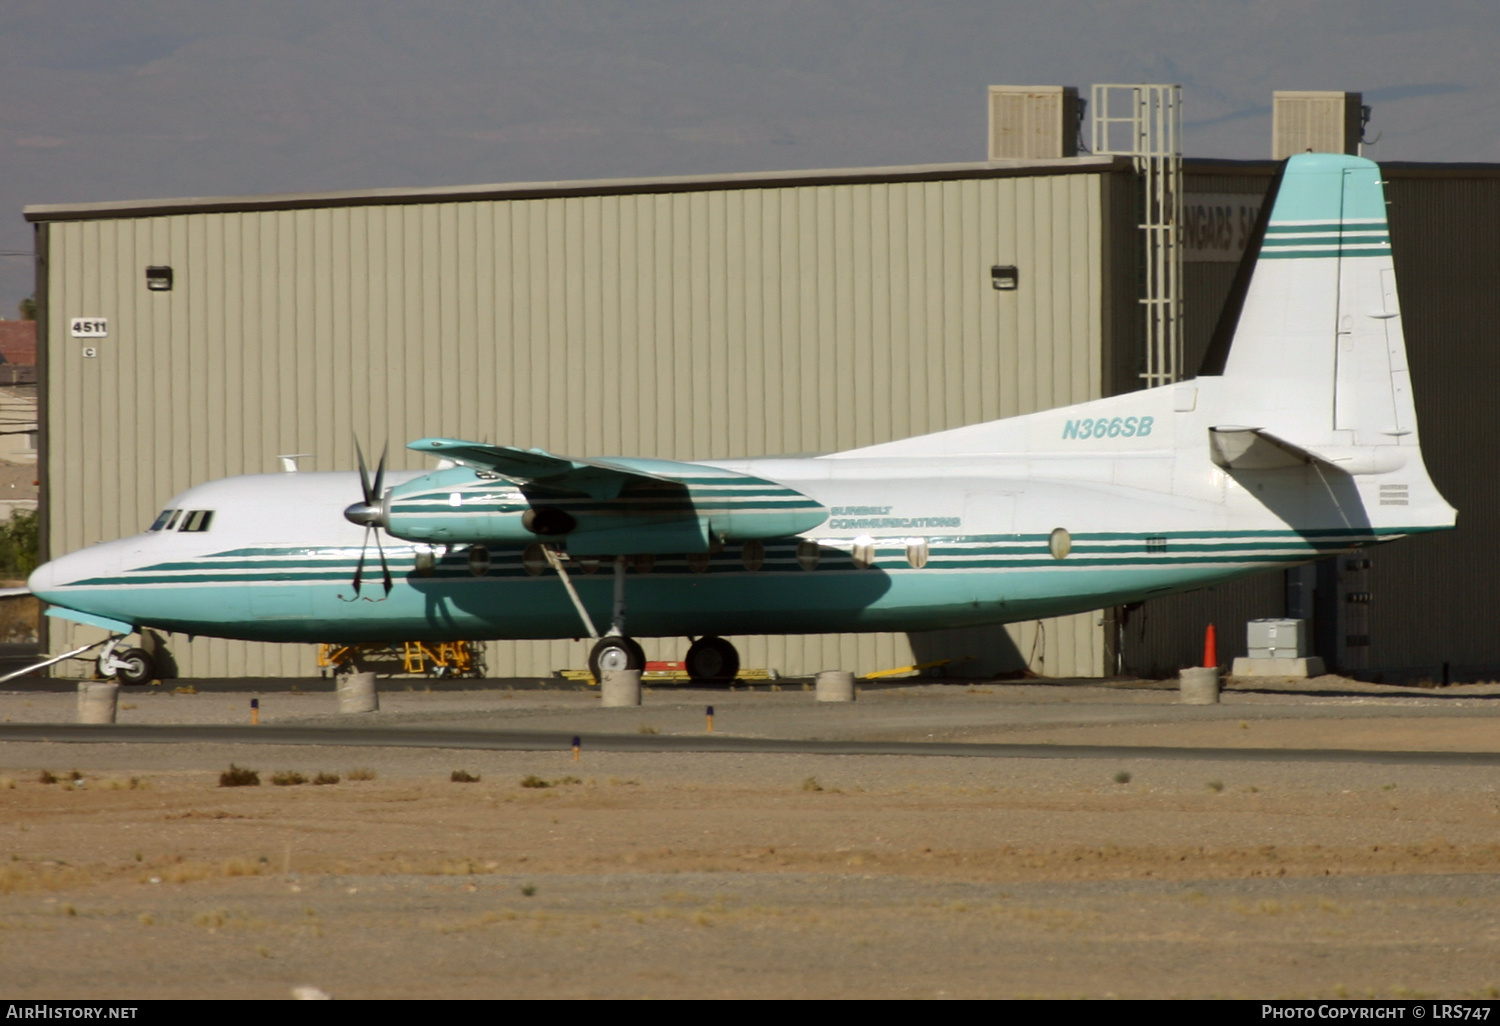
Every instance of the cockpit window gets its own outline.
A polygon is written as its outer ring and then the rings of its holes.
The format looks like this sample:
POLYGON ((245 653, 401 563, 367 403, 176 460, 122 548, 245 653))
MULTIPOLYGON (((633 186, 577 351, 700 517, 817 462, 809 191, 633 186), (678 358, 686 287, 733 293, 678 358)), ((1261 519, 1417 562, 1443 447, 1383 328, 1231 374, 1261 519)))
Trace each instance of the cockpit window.
POLYGON ((148 529, 148 531, 152 532, 164 530, 169 526, 170 522, 179 511, 177 510, 168 509, 163 510, 148 529))
POLYGON ((187 512, 178 530, 184 532, 201 532, 209 529, 214 513, 210 510, 195 510, 187 512))
POLYGON ((182 510, 173 510, 171 517, 165 526, 164 530, 173 530, 181 515, 182 510))

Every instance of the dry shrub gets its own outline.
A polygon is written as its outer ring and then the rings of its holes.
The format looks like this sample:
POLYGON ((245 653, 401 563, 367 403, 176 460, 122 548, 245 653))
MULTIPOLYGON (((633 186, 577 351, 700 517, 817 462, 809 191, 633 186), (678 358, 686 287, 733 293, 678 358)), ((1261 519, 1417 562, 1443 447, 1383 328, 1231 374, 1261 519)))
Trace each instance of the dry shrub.
POLYGON ((350 770, 347 775, 347 779, 351 781, 368 781, 376 779, 376 772, 368 768, 356 768, 350 770))
POLYGON ((338 774, 334 773, 319 772, 312 780, 313 785, 323 785, 338 784, 341 778, 338 774))
POLYGON ((161 878, 170 883, 184 883, 200 881, 216 875, 216 867, 202 862, 183 862, 161 871, 161 878))
POLYGON ((28 891, 45 890, 54 891, 74 888, 92 883, 92 878, 83 871, 71 866, 57 866, 39 867, 24 863, 0 864, 0 894, 28 891))
POLYGON ((450 778, 450 782, 468 783, 480 782, 481 778, 479 775, 472 775, 465 770, 460 769, 452 771, 450 778))
POLYGON ((257 876, 261 871, 261 865, 248 859, 236 858, 225 861, 222 866, 222 874, 226 877, 257 876))
MULTIPOLYGON (((581 785, 584 783, 582 779, 572 775, 568 775, 558 779, 549 781, 532 774, 519 781, 522 788, 538 789, 565 786, 581 785)), ((634 781, 628 781, 625 783, 634 783, 634 781)))
POLYGON ((42 769, 38 776, 38 783, 46 785, 54 784, 58 782, 58 778, 48 770, 42 769))
POLYGON ((17 786, 17 782, 14 778, 6 777, 0 777, 0 790, 7 789, 15 789, 17 786))
POLYGON ((307 778, 297 771, 280 771, 273 774, 272 779, 273 785, 280 786, 292 786, 301 785, 307 783, 307 778))
POLYGON ((810 792, 817 792, 825 790, 814 777, 808 777, 803 782, 801 786, 802 790, 810 792))
POLYGON ((260 780, 258 772, 247 768, 241 768, 232 763, 230 768, 221 774, 219 780, 219 787, 260 786, 260 780))

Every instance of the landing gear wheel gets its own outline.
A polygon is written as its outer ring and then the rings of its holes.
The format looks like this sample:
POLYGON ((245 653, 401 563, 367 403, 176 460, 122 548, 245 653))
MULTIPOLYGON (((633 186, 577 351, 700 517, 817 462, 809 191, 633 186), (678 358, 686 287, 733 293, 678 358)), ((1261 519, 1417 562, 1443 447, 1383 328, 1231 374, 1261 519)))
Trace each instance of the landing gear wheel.
POLYGON ((114 654, 115 676, 119 683, 126 685, 138 685, 147 684, 155 678, 156 667, 153 657, 143 649, 129 648, 121 650, 114 654))
POLYGON ((616 635, 602 637, 596 644, 589 655, 589 669, 596 683, 602 682, 602 673, 607 670, 613 671, 624 670, 643 670, 646 662, 644 652, 640 645, 632 638, 616 635))
POLYGON ((736 679, 740 666, 740 659, 734 646, 722 637, 702 637, 691 645, 685 657, 685 667, 691 679, 698 683, 729 683, 736 679))

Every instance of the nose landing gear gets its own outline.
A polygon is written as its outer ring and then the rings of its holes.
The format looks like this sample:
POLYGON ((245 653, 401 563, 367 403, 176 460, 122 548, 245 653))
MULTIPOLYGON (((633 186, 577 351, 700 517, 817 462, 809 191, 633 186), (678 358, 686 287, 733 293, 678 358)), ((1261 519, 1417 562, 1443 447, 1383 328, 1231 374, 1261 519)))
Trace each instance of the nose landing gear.
POLYGON ((113 638, 106 646, 98 658, 98 670, 102 677, 115 677, 122 685, 145 685, 155 678, 156 669, 154 658, 147 651, 137 648, 117 648, 118 644, 124 638, 113 638))

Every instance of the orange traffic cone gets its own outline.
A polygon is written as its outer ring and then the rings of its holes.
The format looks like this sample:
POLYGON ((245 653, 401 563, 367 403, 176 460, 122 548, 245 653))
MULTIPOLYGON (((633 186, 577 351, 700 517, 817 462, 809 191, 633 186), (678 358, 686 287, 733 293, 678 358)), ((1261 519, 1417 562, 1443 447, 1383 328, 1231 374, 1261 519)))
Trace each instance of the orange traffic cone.
POLYGON ((1204 646, 1203 667, 1217 667, 1218 663, 1217 656, 1215 624, 1211 623, 1206 627, 1204 646))

